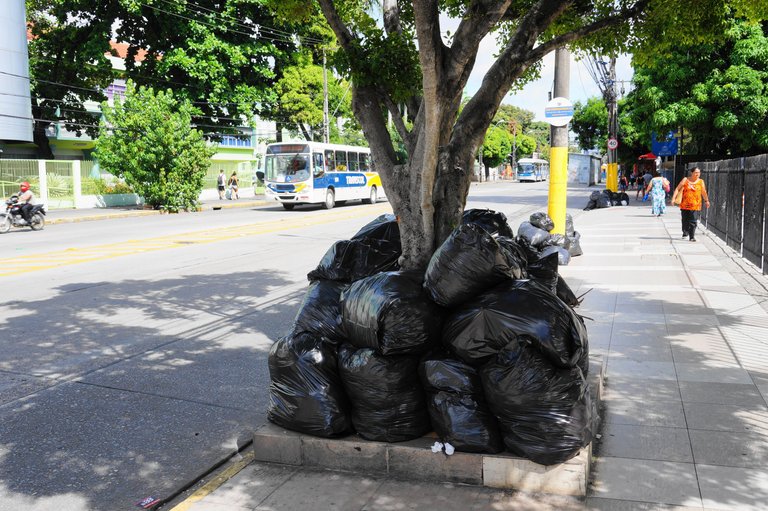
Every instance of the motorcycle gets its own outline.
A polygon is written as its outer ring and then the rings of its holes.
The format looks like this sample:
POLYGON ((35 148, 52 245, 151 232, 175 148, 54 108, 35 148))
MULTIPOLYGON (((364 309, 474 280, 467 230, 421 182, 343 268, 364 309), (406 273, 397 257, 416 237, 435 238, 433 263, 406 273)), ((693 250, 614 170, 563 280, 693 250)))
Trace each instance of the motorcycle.
POLYGON ((25 222, 21 214, 21 206, 23 205, 18 203, 18 197, 14 194, 11 198, 5 201, 6 207, 5 212, 0 212, 0 234, 8 232, 12 227, 16 227, 20 228, 28 226, 35 231, 44 229, 46 212, 43 205, 34 205, 30 212, 30 223, 25 222))

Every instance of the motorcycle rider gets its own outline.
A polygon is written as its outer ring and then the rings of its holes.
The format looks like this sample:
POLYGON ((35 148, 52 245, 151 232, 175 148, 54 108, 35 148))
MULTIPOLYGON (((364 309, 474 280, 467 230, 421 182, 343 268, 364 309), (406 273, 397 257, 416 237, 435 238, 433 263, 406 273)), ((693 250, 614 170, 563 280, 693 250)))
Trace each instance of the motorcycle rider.
POLYGON ((29 182, 24 181, 20 185, 20 192, 18 196, 18 204, 20 204, 20 211, 22 218, 26 221, 28 225, 31 225, 31 210, 33 209, 34 195, 31 190, 29 182))

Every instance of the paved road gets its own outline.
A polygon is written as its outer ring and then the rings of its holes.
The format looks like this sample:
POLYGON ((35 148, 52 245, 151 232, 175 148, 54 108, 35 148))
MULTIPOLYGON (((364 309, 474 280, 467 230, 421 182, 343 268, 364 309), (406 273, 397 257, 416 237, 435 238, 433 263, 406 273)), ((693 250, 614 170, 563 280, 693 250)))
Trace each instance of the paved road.
MULTIPOLYGON (((377 215, 391 211, 389 204, 348 205, 327 211, 310 207, 289 212, 276 207, 117 219, 50 226, 43 232, 13 231, 0 237, 0 278, 4 292, 0 305, 0 509, 108 510, 131 509, 145 496, 169 497, 248 441, 251 430, 264 422, 268 380, 266 356, 272 341, 286 332, 307 285, 305 276, 334 241, 346 238, 377 215)), ((506 213, 514 227, 532 211, 546 208, 546 183, 473 185, 469 207, 489 207, 506 213)), ((574 190, 573 206, 584 205, 588 191, 574 190)))

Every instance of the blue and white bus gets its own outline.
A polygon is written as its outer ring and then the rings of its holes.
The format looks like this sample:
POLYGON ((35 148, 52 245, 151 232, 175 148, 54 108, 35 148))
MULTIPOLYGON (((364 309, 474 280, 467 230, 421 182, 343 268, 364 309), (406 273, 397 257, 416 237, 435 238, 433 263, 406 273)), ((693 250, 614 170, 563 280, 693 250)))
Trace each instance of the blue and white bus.
POLYGON ((270 143, 266 148, 263 163, 266 199, 280 202, 286 210, 291 210, 298 204, 322 204, 327 209, 333 208, 336 203, 349 200, 360 199, 367 203, 375 203, 380 198, 385 196, 378 173, 373 170, 370 149, 361 147, 313 142, 270 143))
POLYGON ((517 173, 518 181, 532 181, 536 182, 541 181, 546 181, 549 176, 549 163, 547 160, 535 158, 520 158, 517 163, 517 173))

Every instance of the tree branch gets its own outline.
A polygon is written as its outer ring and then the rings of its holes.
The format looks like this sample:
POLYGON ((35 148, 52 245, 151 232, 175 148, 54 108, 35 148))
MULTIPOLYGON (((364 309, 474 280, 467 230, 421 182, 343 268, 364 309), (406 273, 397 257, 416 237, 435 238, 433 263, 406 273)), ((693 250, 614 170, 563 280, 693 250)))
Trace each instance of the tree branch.
POLYGON ((399 134, 406 146, 410 145, 411 134, 408 130, 403 119, 398 107, 388 94, 380 90, 380 94, 383 99, 385 104, 393 119, 396 128, 399 134))
POLYGON ((336 10, 332 0, 318 0, 322 11, 325 17, 333 31, 341 47, 346 51, 350 51, 356 39, 355 38, 344 23, 336 10))
POLYGON ((474 62, 480 42, 501 19, 509 7, 511 0, 474 0, 467 10, 467 15, 460 23, 454 36, 454 43, 451 48, 451 56, 452 62, 463 74, 463 69, 474 62))
POLYGON ((384 27, 387 34, 402 34, 402 28, 400 24, 400 11, 397 0, 383 0, 382 5, 384 23, 384 27))

